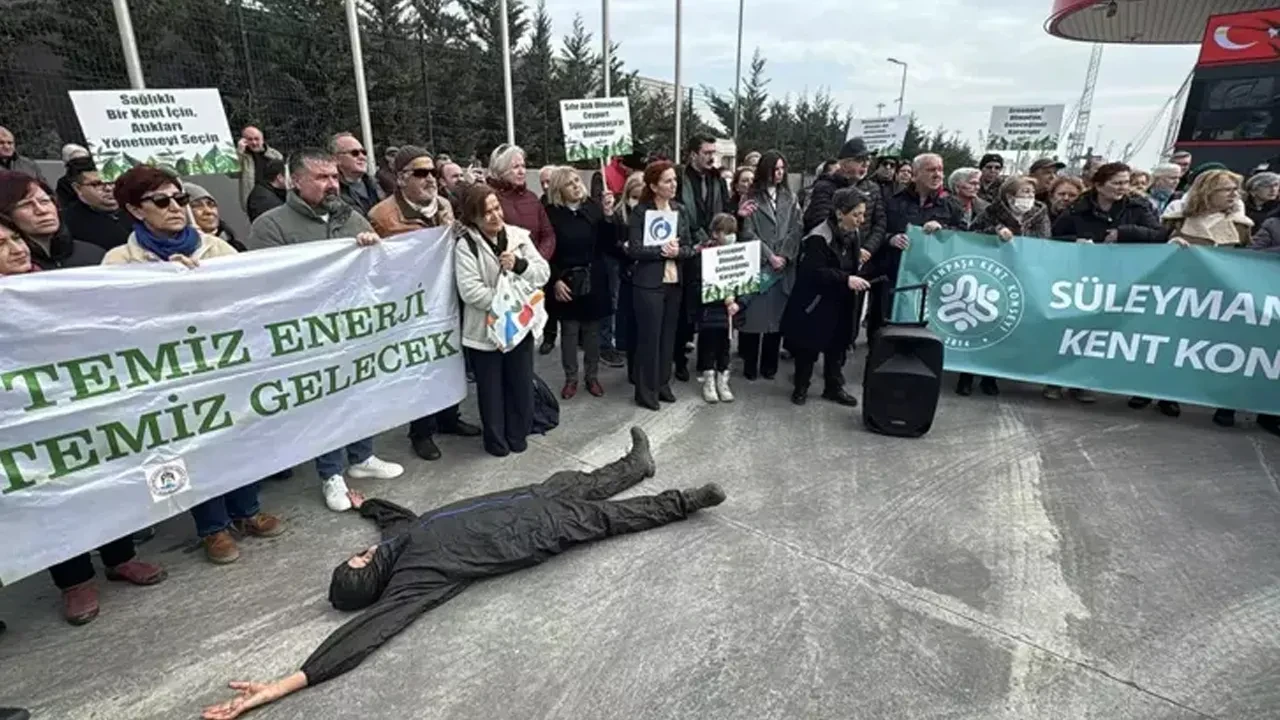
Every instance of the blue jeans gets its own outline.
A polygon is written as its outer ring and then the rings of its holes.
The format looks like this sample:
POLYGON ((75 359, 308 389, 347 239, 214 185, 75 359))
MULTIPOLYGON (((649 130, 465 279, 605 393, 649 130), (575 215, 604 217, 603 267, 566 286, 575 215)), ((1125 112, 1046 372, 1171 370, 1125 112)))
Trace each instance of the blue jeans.
POLYGON ((260 511, 258 482, 254 482, 200 504, 190 511, 195 522, 198 536, 204 538, 229 528, 233 520, 246 519, 255 516, 260 511))
POLYGON ((323 481, 336 475, 343 475, 346 467, 367 461, 373 454, 373 438, 369 437, 352 443, 346 446, 324 454, 315 459, 317 472, 323 481))
POLYGON ((604 262, 608 279, 611 304, 615 311, 601 320, 600 335, 600 349, 618 349, 622 346, 615 341, 615 319, 617 312, 620 284, 620 264, 617 258, 606 256, 604 262))

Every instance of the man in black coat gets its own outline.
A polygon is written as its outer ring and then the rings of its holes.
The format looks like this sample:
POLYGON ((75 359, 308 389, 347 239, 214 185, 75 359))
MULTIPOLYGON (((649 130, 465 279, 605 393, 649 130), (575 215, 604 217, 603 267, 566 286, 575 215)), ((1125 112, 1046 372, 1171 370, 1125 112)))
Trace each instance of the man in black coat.
POLYGON ((246 203, 246 213, 251 223, 261 215, 270 210, 283 205, 287 196, 287 185, 285 181, 285 167, 283 161, 271 159, 266 161, 262 172, 264 176, 263 180, 255 185, 249 194, 246 203))
POLYGON ((133 229, 133 218, 118 205, 114 196, 113 184, 103 180, 92 158, 82 157, 67 161, 64 174, 73 195, 63 206, 63 222, 71 236, 106 250, 125 244, 133 229))
MULTIPOLYGON (((691 230, 695 247, 703 245, 709 240, 711 222, 717 214, 728 212, 728 189, 716 166, 715 139, 708 135, 693 135, 686 146, 686 163, 678 174, 677 200, 688 210, 693 220, 691 230)), ((683 383, 690 379, 687 344, 692 340, 695 329, 695 319, 701 309, 701 260, 696 256, 683 262, 683 292, 673 360, 675 364, 675 378, 683 383)))
POLYGON ((889 239, 878 248, 863 275, 872 279, 885 278, 871 291, 867 316, 867 335, 870 342, 884 323, 884 315, 890 309, 891 291, 896 285, 902 251, 909 245, 906 233, 909 226, 920 226, 927 234, 942 229, 959 229, 963 222, 958 205, 947 202, 947 193, 944 188, 944 170, 942 157, 926 152, 913 160, 913 183, 888 198, 886 232, 889 239))
POLYGON ((361 515, 377 523, 383 541, 335 568, 329 590, 329 600, 338 610, 363 612, 331 634, 295 673, 273 683, 230 683, 241 695, 228 702, 205 709, 206 720, 228 720, 307 686, 313 686, 351 670, 420 615, 456 596, 477 580, 537 565, 573 546, 618 535, 644 531, 687 518, 693 512, 720 504, 726 498, 722 489, 714 483, 693 490, 675 491, 614 501, 607 499, 656 474, 656 465, 645 433, 632 427, 633 449, 624 457, 594 472, 562 471, 542 483, 463 500, 420 515, 386 500, 366 500, 354 491, 350 499, 361 515))
POLYGON ((867 219, 862 231, 863 262, 878 250, 885 237, 886 219, 882 187, 869 172, 872 154, 861 137, 856 137, 846 141, 839 152, 836 170, 819 178, 813 185, 803 219, 804 232, 810 231, 827 221, 831 215, 834 195, 837 190, 847 187, 854 187, 868 196, 867 219))

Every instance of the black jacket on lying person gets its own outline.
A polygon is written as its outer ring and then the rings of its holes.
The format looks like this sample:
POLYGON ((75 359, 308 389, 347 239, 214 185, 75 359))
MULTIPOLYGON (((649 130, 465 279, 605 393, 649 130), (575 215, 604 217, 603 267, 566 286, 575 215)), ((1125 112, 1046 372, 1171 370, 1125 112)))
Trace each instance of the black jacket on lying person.
POLYGON ((1114 203, 1106 213, 1098 206, 1096 192, 1091 190, 1083 194, 1067 212, 1059 216, 1052 226, 1052 234, 1055 239, 1074 241, 1080 239, 1087 239, 1101 244, 1110 230, 1117 230, 1117 243, 1162 243, 1167 241, 1168 233, 1162 228, 1154 208, 1148 200, 1138 196, 1129 196, 1114 203))
POLYGON ((542 483, 465 499, 420 515, 386 500, 368 499, 360 506, 359 514, 378 523, 383 538, 370 564, 381 584, 372 594, 376 602, 353 604, 340 580, 346 564, 336 568, 329 600, 339 609, 368 608, 331 634, 301 667, 311 687, 359 666, 367 656, 425 612, 453 598, 473 581, 536 565, 578 544, 653 528, 686 518, 690 513, 723 500, 723 495, 709 503, 700 491, 674 491, 613 501, 606 499, 655 474, 647 438, 637 429, 632 429, 634 448, 629 455, 592 473, 571 471, 557 472, 542 483))

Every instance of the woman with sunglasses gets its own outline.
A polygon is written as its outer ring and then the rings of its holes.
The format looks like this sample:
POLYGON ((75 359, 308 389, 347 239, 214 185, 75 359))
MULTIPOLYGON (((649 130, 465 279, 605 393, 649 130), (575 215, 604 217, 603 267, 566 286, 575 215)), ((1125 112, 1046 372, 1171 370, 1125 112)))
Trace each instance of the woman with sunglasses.
POLYGON ((20 172, 0 170, 0 215, 11 219, 24 236, 31 255, 31 261, 39 270, 49 270, 100 265, 105 251, 96 245, 73 238, 68 227, 63 223, 51 190, 43 181, 20 172))
MULTIPOLYGON (((151 166, 139 166, 131 169, 116 180, 114 191, 118 203, 135 220, 134 229, 126 244, 108 251, 103 265, 155 262, 177 262, 189 268, 198 266, 201 260, 237 254, 236 250, 221 238, 203 233, 192 224, 187 208, 190 198, 174 175, 151 166)), ((233 528, 243 536, 274 537, 284 532, 284 525, 278 517, 260 511, 258 483, 252 483, 195 506, 191 513, 209 561, 218 565, 233 563, 241 554, 231 532, 233 528)))

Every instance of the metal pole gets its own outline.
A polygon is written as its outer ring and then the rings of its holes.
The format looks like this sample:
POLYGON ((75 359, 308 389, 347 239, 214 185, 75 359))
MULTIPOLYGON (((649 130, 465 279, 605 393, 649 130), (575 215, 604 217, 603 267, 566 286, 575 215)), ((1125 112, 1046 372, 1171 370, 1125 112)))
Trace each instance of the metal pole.
MULTIPOLYGON (((362 138, 366 151, 371 159, 376 157, 375 153, 363 63, 363 57, 356 4, 356 0, 345 0, 346 13, 351 49, 362 138)), ((376 165, 376 162, 370 162, 366 171, 372 173, 376 165)))
POLYGON ((128 0, 113 0, 113 7, 118 29, 127 72, 131 88, 140 90, 146 87, 128 5, 128 0))
POLYGON ((611 96, 611 54, 609 24, 609 0, 602 0, 602 27, 603 49, 602 55, 603 63, 603 96, 607 98, 611 96))
POLYGON ((240 36, 245 68, 245 73, 248 85, 249 99, 249 105, 252 113, 256 114, 259 110, 256 103, 257 94, 255 76, 251 57, 249 44, 243 20, 243 0, 237 0, 235 4, 235 14, 240 36))
POLYGON ((502 47, 502 57, 507 144, 515 145, 515 134, 513 104, 513 96, 510 53, 508 12, 508 0, 500 0, 499 6, 500 18, 500 31, 502 47))
POLYGON ((674 76, 675 85, 674 94, 675 103, 674 154, 678 163, 681 153, 681 134, 683 95, 681 88, 681 22, 682 0, 676 0, 675 27, 675 43, 674 76))
POLYGON ((907 79, 907 72, 908 66, 906 63, 902 63, 903 68, 900 95, 898 99, 898 116, 903 116, 903 108, 905 96, 905 90, 907 79))
POLYGON ((745 0, 739 0, 739 8, 737 34, 737 50, 735 80, 734 117, 733 134, 732 136, 736 146, 738 140, 740 124, 740 98, 741 76, 743 23, 744 17, 744 6, 745 0))

